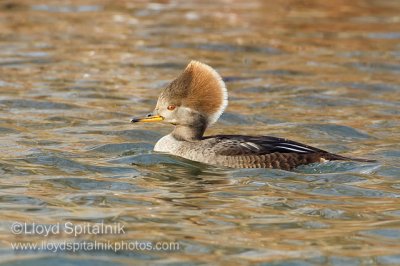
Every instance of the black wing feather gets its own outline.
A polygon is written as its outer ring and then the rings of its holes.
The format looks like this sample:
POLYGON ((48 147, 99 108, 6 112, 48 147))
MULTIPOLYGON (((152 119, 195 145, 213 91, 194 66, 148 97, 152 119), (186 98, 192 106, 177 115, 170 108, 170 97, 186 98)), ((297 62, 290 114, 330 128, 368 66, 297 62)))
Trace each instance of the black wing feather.
POLYGON ((302 154, 317 153, 329 153, 325 151, 311 146, 310 146, 297 142, 286 139, 268 136, 254 136, 232 135, 219 135, 215 136, 204 137, 208 139, 214 138, 216 142, 216 152, 221 155, 238 155, 257 154, 284 153, 298 153, 302 154))

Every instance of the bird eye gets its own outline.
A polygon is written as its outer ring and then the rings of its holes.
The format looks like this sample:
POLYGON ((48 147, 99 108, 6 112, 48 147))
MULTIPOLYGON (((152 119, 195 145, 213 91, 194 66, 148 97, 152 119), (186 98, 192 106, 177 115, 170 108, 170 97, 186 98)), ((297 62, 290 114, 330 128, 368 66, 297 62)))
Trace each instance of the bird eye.
POLYGON ((170 105, 166 108, 171 111, 175 109, 177 107, 174 105, 170 105))

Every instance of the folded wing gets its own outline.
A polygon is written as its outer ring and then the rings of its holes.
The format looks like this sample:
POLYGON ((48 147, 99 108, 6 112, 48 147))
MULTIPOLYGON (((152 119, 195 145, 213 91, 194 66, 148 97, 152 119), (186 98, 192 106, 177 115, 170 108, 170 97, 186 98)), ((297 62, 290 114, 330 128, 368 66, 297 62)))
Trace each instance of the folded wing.
POLYGON ((308 154, 313 153, 330 154, 329 152, 297 142, 286 139, 267 136, 253 136, 231 135, 219 135, 210 137, 211 138, 215 138, 216 143, 215 146, 215 152, 220 155, 233 156, 256 154, 258 155, 276 153, 289 153, 308 154))

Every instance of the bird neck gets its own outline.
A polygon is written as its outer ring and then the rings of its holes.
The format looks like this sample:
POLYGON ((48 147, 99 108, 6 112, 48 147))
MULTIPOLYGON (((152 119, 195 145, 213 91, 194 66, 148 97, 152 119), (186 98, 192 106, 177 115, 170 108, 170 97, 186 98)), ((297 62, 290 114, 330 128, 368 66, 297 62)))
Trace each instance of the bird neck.
POLYGON ((201 140, 206 129, 207 125, 205 124, 199 124, 195 126, 191 125, 176 125, 172 133, 172 134, 175 139, 183 141, 192 141, 201 140))

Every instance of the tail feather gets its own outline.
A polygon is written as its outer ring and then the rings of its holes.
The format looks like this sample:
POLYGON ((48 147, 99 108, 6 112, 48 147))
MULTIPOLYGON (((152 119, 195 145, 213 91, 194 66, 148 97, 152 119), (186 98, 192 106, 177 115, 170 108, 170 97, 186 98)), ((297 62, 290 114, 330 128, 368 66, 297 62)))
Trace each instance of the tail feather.
POLYGON ((347 157, 335 154, 329 153, 323 156, 324 159, 329 160, 341 160, 348 161, 365 162, 369 162, 374 163, 372 162, 377 162, 377 160, 366 159, 360 158, 355 158, 347 157))

